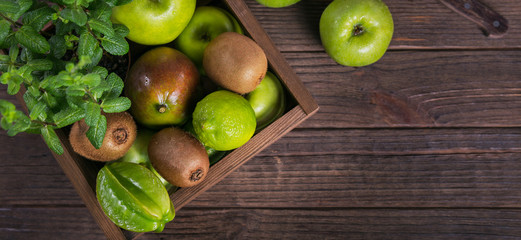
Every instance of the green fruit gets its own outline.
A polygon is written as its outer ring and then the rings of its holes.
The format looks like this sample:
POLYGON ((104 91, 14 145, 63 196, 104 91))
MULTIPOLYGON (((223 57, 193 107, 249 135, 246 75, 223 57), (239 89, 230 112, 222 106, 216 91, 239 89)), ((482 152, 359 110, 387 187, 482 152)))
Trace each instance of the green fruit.
MULTIPOLYGON (((214 164, 223 158, 227 153, 227 151, 218 151, 210 147, 206 146, 205 145, 205 149, 207 154, 209 158, 210 165, 212 165, 214 164)), ((197 136, 193 127, 193 125, 192 121, 188 121, 183 127, 183 130, 191 134, 195 137, 197 138, 197 136)))
POLYGON ((210 147, 218 151, 228 151, 239 147, 246 143, 251 138, 255 132, 256 126, 256 122, 255 113, 247 100, 240 95, 226 90, 219 90, 208 95, 203 99, 197 103, 196 107, 193 113, 193 126, 198 139, 206 146, 210 147))
POLYGON ((273 8, 279 8, 289 6, 294 4, 300 1, 301 0, 255 0, 259 3, 265 6, 273 8))
POLYGON ((160 232, 164 229, 165 224, 171 221, 175 216, 175 212, 174 207, 164 186, 154 174, 147 168, 137 164, 124 162, 113 162, 105 165, 99 172, 97 177, 96 188, 97 199, 106 215, 118 226, 124 229, 135 232, 147 232, 151 231, 160 232))
POLYGON ((117 161, 139 164, 146 167, 154 173, 159 179, 167 189, 167 190, 172 187, 153 167, 150 161, 148 154, 148 147, 150 140, 155 132, 147 129, 142 128, 138 130, 136 139, 133 144, 124 156, 117 161))
POLYGON ((328 5, 322 14, 319 25, 321 40, 326 51, 337 63, 348 66, 365 66, 373 63, 379 60, 385 53, 392 39, 394 28, 393 20, 390 11, 384 2, 380 0, 335 0, 328 5))
POLYGON ((189 22, 195 10, 196 4, 196 0, 134 0, 127 4, 112 8, 111 22, 122 24, 129 28, 130 31, 127 38, 137 43, 145 45, 157 45, 169 43, 175 39, 184 29, 189 22))
POLYGON ((188 119, 195 103, 196 91, 199 80, 199 74, 197 69, 190 59, 180 52, 172 48, 164 47, 159 47, 148 51, 141 56, 132 66, 126 78, 124 95, 131 100, 131 112, 137 122, 150 128, 159 128, 170 125, 181 125, 188 119))
POLYGON ((278 118, 283 115, 286 106, 285 93, 281 83, 277 77, 272 73, 268 71, 265 77, 257 87, 255 90, 246 95, 246 98, 250 103, 255 113, 257 121, 257 131, 258 131, 265 127, 278 118))
POLYGON ((234 17, 224 9, 212 6, 204 6, 200 7, 197 7, 192 18, 187 26, 184 30, 174 42, 176 48, 185 54, 202 70, 203 54, 206 47, 210 42, 213 39, 224 32, 235 32, 243 34, 242 28, 234 17))

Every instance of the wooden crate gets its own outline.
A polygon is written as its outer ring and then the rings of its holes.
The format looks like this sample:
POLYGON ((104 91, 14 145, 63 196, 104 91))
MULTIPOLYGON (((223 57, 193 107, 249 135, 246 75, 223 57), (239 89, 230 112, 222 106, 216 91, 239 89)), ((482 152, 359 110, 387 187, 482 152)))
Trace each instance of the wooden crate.
MULTIPOLYGON (((245 3, 241 0, 223 0, 222 4, 237 18, 245 30, 245 34, 249 36, 259 44, 265 52, 269 63, 269 70, 279 77, 292 99, 290 106, 284 115, 255 135, 243 146, 231 152, 211 167, 205 180, 196 186, 188 188, 181 188, 170 195, 177 212, 185 205, 199 195, 217 183, 248 160, 291 130, 318 110, 318 105, 295 73, 282 56, 266 33, 257 21, 245 3)), ((103 163, 96 162, 88 160, 76 154, 72 149, 68 140, 67 130, 58 128, 56 132, 64 147, 64 154, 58 155, 53 152, 55 158, 71 182, 98 224, 109 239, 136 239, 143 233, 136 233, 121 229, 112 222, 104 213, 96 198, 96 176, 103 163)), ((17 94, 18 100, 24 105, 22 94, 17 94)), ((167 224, 175 224, 175 219, 167 224)))

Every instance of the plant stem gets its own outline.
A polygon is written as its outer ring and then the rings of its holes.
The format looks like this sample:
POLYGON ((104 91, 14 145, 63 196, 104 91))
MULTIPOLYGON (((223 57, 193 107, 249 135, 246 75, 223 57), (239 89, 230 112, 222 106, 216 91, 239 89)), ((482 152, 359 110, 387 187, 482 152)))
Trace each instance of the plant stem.
POLYGON ((0 17, 1 17, 11 23, 12 26, 16 26, 19 27, 24 26, 20 23, 16 22, 12 20, 8 17, 1 13, 0 12, 0 17))
POLYGON ((42 125, 45 125, 58 126, 54 123, 46 122, 38 120, 31 120, 31 122, 42 125))

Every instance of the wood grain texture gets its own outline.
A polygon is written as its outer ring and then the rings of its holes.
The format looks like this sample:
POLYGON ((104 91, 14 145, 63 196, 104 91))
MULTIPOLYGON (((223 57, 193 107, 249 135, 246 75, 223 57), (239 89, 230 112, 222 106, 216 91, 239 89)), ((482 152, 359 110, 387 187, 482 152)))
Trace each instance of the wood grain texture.
POLYGON ((388 53, 376 64, 362 68, 341 67, 324 53, 285 53, 284 55, 309 89, 321 107, 319 113, 298 127, 325 127, 330 128, 426 126, 430 127, 439 126, 449 127, 458 126, 519 126, 521 122, 521 104, 519 100, 521 85, 519 78, 521 74, 521 51, 393 51, 388 53))
MULTIPOLYGON (((521 224, 520 210, 504 209, 369 209, 281 209, 264 208, 254 209, 186 208, 176 216, 175 223, 168 224, 162 233, 146 233, 139 239, 288 239, 395 239, 399 240, 406 239, 519 239, 521 235, 519 228, 521 224)), ((1 209, 0 222, 0 239, 26 239, 29 235, 42 240, 61 239, 104 239, 103 234, 93 221, 89 221, 87 209, 63 208, 24 208, 9 210, 1 209), (39 224, 24 224, 24 222, 33 222, 39 224)))
MULTIPOLYGON (((521 7, 517 0, 481 1, 506 18, 509 22, 510 27, 507 34, 499 39, 492 39, 485 36, 476 24, 451 10, 437 0, 387 0, 386 2, 393 17, 395 29, 390 49, 394 50, 413 49, 439 49, 443 50, 452 49, 519 49, 521 45, 521 16, 517 13, 521 12, 521 7)), ((323 0, 303 1, 290 7, 274 9, 266 8, 252 0, 246 0, 250 9, 279 49, 283 52, 300 52, 305 51, 322 52, 323 48, 320 41, 319 30, 319 24, 320 16, 331 0, 323 0)))
MULTIPOLYGON (((350 129, 330 131, 319 129, 299 129, 292 131, 192 201, 187 207, 243 207, 247 208, 266 207, 377 207, 393 206, 398 207, 469 207, 515 207, 519 206, 521 163, 510 159, 521 159, 521 128, 423 129, 350 129)), ((22 144, 15 144, 8 156, 12 160, 0 162, 1 185, 6 193, 0 196, 0 202, 2 206, 24 207, 32 205, 68 205, 81 206, 83 203, 57 165, 49 156, 46 164, 34 164, 34 158, 19 159, 25 152, 22 144)), ((26 140, 21 138, 20 143, 26 140)))

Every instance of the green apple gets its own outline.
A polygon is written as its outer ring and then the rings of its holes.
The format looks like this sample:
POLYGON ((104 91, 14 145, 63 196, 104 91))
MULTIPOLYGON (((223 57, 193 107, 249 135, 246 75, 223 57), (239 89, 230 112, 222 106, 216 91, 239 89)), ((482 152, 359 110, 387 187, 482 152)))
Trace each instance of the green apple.
POLYGON ((251 92, 246 95, 246 99, 247 99, 254 110, 257 122, 257 131, 259 131, 281 116, 282 116, 285 110, 286 104, 284 88, 282 86, 279 79, 272 73, 268 71, 265 76, 265 77, 257 87, 251 92))
POLYGON ((138 129, 136 138, 133 144, 127 152, 122 158, 118 159, 118 161, 139 164, 146 167, 154 173, 168 190, 173 186, 167 182, 153 167, 150 161, 148 154, 148 147, 151 137, 157 132, 144 128, 138 129))
POLYGON ((189 22, 195 10, 196 4, 196 0, 134 0, 130 3, 114 7, 112 11, 111 19, 113 23, 117 23, 125 25, 130 31, 127 37, 130 40, 143 45, 158 45, 168 43, 172 41, 182 32, 189 22))
POLYGON ((169 47, 162 46, 153 49, 146 52, 141 56, 137 60, 131 67, 125 80, 124 95, 131 100, 131 106, 130 111, 135 120, 142 125, 151 128, 156 129, 172 125, 182 125, 188 120, 195 105, 197 87, 199 83, 199 73, 196 67, 191 60, 179 51, 169 47))
POLYGON ((294 4, 300 1, 301 0, 255 0, 259 3, 265 6, 273 8, 279 8, 289 6, 294 4))
POLYGON ((243 34, 242 28, 234 17, 224 9, 212 6, 202 6, 196 8, 192 18, 184 30, 174 42, 175 48, 179 50, 189 57, 198 67, 202 71, 202 62, 204 50, 211 40, 224 32, 235 32, 243 34))
POLYGON ((338 63, 343 65, 356 67, 369 65, 379 60, 385 53, 392 39, 394 28, 393 20, 390 12, 386 4, 380 0, 334 0, 325 9, 320 18, 319 29, 322 43, 328 55, 338 63))

